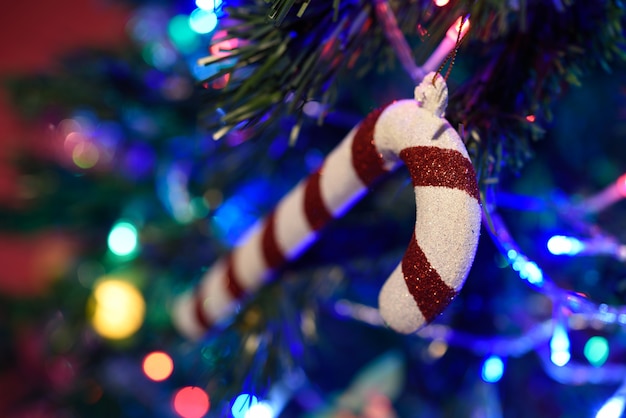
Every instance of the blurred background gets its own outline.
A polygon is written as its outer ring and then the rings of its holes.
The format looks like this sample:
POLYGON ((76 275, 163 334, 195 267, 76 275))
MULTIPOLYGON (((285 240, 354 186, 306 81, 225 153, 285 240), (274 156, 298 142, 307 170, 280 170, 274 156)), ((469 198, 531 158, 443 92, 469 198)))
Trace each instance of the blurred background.
MULTIPOLYGON (((401 257, 414 225, 414 195, 404 168, 390 176, 322 234, 310 249, 249 301, 230 323, 211 331, 200 341, 185 340, 172 324, 174 298, 194 286, 217 259, 227 254, 244 232, 300 180, 319 166, 326 154, 374 107, 412 95, 414 83, 388 47, 373 59, 365 53, 390 43, 376 18, 370 17, 359 36, 371 33, 377 46, 364 42, 355 54, 377 69, 356 76, 359 65, 328 81, 298 114, 280 110, 287 94, 270 107, 270 127, 243 123, 233 115, 264 104, 269 82, 258 82, 259 93, 228 90, 263 66, 263 61, 222 73, 244 59, 231 53, 263 39, 260 31, 277 23, 251 13, 305 2, 220 2, 216 0, 58 1, 36 4, 9 2, 0 15, 0 260, 0 416, 10 418, 69 417, 477 417, 621 417, 626 395, 625 223, 626 169, 626 76, 623 59, 623 8, 620 2, 514 2, 496 6, 481 2, 391 2, 392 8, 413 7, 417 23, 400 19, 419 63, 425 61, 456 17, 468 11, 475 31, 460 49, 448 81, 451 93, 449 119, 459 127, 479 173, 485 218, 476 260, 461 294, 438 320, 413 336, 401 336, 382 326, 375 308, 379 287, 401 257), (227 6, 250 11, 248 31, 224 33, 234 27, 227 6), (225 55, 225 59, 201 66, 197 60, 225 55)), ((345 48, 333 49, 338 37, 324 26, 323 43, 306 38, 297 48, 327 48, 331 57, 350 58, 345 48)), ((375 13, 363 1, 343 1, 338 13, 354 23, 350 13, 375 13)), ((298 27, 293 16, 285 21, 294 40, 314 32, 314 18, 298 27)), ((313 0, 308 13, 333 13, 332 5, 313 0)))

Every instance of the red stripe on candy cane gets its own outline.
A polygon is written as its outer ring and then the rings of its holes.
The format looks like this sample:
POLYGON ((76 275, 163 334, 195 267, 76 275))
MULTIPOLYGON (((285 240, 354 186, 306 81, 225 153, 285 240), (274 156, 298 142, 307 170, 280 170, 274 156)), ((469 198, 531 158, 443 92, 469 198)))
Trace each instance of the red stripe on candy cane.
POLYGON ((230 294, 234 299, 239 300, 243 298, 246 293, 244 289, 241 285, 241 282, 238 276, 236 275, 235 270, 234 258, 232 254, 228 259, 227 263, 227 267, 225 275, 227 288, 230 294))
POLYGON ((276 215, 273 211, 266 220, 262 235, 262 250, 265 262, 270 269, 275 269, 285 264, 287 260, 284 255, 277 242, 275 232, 275 219, 276 215))
POLYGON ((198 322, 204 329, 208 329, 212 327, 212 323, 208 320, 204 312, 204 306, 203 308, 204 298, 199 295, 195 298, 194 309, 195 317, 198 322))
POLYGON ((457 293, 454 289, 447 285, 440 275, 430 264, 426 256, 417 242, 414 234, 411 239, 410 243, 402 260, 402 272, 408 288, 427 323, 432 321, 435 317, 441 313, 445 307, 449 305, 457 293))
POLYGON ((318 231, 328 223, 333 217, 326 205, 323 199, 320 187, 320 178, 322 174, 322 170, 318 170, 309 177, 307 182, 306 182, 304 194, 304 211, 309 225, 314 231, 318 231))
POLYGON ((435 147, 417 146, 401 150, 399 155, 407 167, 414 186, 435 186, 451 188, 463 190, 473 197, 479 202, 480 198, 477 184, 475 180, 475 171, 470 161, 456 150, 444 149, 435 147))
POLYGON ((387 107, 377 109, 368 114, 359 127, 352 143, 352 164, 358 176, 365 185, 369 186, 377 179, 389 171, 384 168, 384 161, 374 142, 374 130, 377 122, 380 116, 387 107))
MULTIPOLYGON (((398 154, 407 167, 414 187, 442 187, 462 190, 479 202, 479 192, 475 178, 475 171, 470 161, 456 150, 427 146, 417 146, 404 149, 398 154)), ((433 268, 418 243, 414 233, 402 260, 402 272, 408 288, 427 323, 432 321, 456 296, 457 292, 444 281, 437 270, 433 268)))

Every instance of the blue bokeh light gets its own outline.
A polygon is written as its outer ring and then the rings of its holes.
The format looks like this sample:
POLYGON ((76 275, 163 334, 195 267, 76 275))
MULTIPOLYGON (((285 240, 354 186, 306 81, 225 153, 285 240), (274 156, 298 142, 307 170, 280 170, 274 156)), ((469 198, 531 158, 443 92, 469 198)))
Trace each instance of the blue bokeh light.
POLYGON ((502 377, 504 372, 504 364, 502 360, 499 356, 493 355, 488 357, 483 364, 481 375, 482 378, 485 382, 492 383, 498 382, 502 377))
POLYGON ((556 324, 554 330, 550 343, 551 355, 551 361, 556 365, 560 367, 565 365, 571 360, 570 345, 570 341, 565 327, 561 324, 556 324))
POLYGON ((234 418, 244 418, 252 406, 257 405, 258 401, 257 397, 253 395, 243 393, 237 396, 231 408, 231 412, 234 418))
POLYGON ((216 226, 228 243, 232 245, 236 243, 246 230, 255 222, 257 218, 253 213, 248 201, 244 198, 240 196, 235 196, 222 203, 216 211, 213 217, 214 226, 216 226))
POLYGON ((550 252, 554 255, 567 255, 571 256, 575 255, 579 253, 584 249, 584 245, 581 241, 576 238, 565 236, 557 235, 550 238, 547 243, 547 247, 550 252))
POLYGON ((520 254, 515 250, 511 249, 507 251, 507 256, 512 268, 517 271, 520 277, 535 286, 540 287, 544 285, 544 276, 542 271, 536 263, 527 259, 524 255, 520 254))
POLYGON ((625 402, 624 398, 621 396, 617 396, 609 399, 596 414, 595 418, 617 418, 621 417, 624 410, 625 402))
POLYGON ((265 402, 260 402, 250 408, 245 415, 245 418, 274 418, 276 414, 273 407, 269 404, 265 402))
POLYGON ((208 11, 203 9, 197 8, 190 14, 189 19, 189 25, 191 29, 195 32, 199 34, 207 34, 211 32, 216 28, 218 21, 217 15, 212 11, 208 11))
POLYGON ((204 10, 209 11, 213 11, 217 9, 219 9, 222 4, 222 0, 196 0, 195 3, 198 8, 204 10))

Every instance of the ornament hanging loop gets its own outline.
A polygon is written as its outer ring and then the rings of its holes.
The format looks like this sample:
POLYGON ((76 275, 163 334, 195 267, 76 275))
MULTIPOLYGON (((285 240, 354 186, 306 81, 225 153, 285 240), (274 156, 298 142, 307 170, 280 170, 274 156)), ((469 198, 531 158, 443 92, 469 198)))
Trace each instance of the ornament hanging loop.
POLYGON ((447 81, 454 65, 456 56, 461 43, 465 39, 466 33, 463 32, 463 28, 464 24, 468 21, 469 15, 462 15, 458 26, 457 33, 457 37, 454 48, 450 52, 441 64, 439 68, 436 72, 432 80, 433 87, 436 81, 437 75, 441 74, 444 67, 450 62, 446 74, 442 77, 447 81))

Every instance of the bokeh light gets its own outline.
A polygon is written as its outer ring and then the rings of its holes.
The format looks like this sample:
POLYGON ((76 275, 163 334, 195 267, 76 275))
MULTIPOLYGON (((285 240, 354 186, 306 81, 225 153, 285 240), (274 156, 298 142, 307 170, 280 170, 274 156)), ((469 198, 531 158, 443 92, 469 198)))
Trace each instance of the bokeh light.
POLYGON ((625 403, 625 399, 620 396, 618 397, 611 397, 601 408, 596 415, 596 418, 621 418, 624 410, 625 403))
POLYGON ((258 403, 258 400, 256 396, 244 393, 237 396, 231 408, 231 412, 234 418, 245 418, 246 414, 250 408, 258 403))
POLYGON ((210 403, 209 397, 205 391, 199 387, 187 386, 177 391, 173 400, 173 407, 176 413, 177 413, 184 418, 201 418, 209 411, 210 403))
POLYGON ((106 338, 116 340, 130 337, 141 327, 145 314, 145 302, 142 295, 137 288, 127 281, 112 278, 102 280, 96 284, 89 307, 92 311, 91 321, 93 327, 98 334, 106 338))
POLYGON ((543 272, 542 271, 535 262, 529 260, 523 255, 512 249, 507 251, 507 258, 513 270, 517 271, 521 278, 536 286, 543 286, 544 282, 543 272))
POLYGON ((498 382, 502 377, 504 372, 504 364, 501 358, 497 356, 493 355, 488 357, 483 364, 481 375, 482 378, 485 382, 492 383, 498 382))
POLYGON ((587 359, 589 363, 596 367, 600 367, 607 361, 609 354, 609 346, 608 342, 604 337, 598 336, 594 336, 588 340, 584 347, 584 354, 587 359))
POLYGON ((198 48, 200 44, 198 36, 191 28, 189 24, 189 16, 185 15, 177 15, 171 19, 168 25, 168 34, 172 42, 181 53, 188 53, 192 52, 198 48))
POLYGON ((584 244, 579 240, 573 237, 563 236, 558 235, 550 238, 547 243, 547 247, 551 254, 556 255, 575 255, 581 252, 584 248, 584 244))
POLYGON ((448 349, 448 344, 443 340, 435 339, 429 344, 427 349, 428 353, 432 359, 436 359, 440 358, 444 356, 448 349))
POLYGON ((553 335, 550 341, 551 357, 551 361, 556 365, 560 367, 565 365, 569 362, 571 358, 569 337, 565 328, 562 324, 557 324, 554 329, 553 335))
POLYGON ((222 4, 222 0, 196 0, 195 3, 198 8, 203 10, 212 11, 219 8, 222 4))
POLYGON ((274 418, 275 414, 274 408, 269 404, 265 402, 260 402, 250 407, 244 416, 244 418, 274 418))
POLYGON ((161 70, 166 70, 175 64, 177 58, 176 53, 172 48, 173 47, 160 43, 149 43, 142 50, 142 56, 145 62, 161 70))
POLYGON ((100 156, 99 151, 96 145, 89 141, 86 140, 79 143, 73 148, 72 153, 72 160, 76 166, 82 169, 88 169, 94 167, 97 163, 100 156))
POLYGON ((446 36, 450 39, 456 42, 456 41, 459 36, 459 31, 461 31, 461 39, 466 34, 469 29, 470 25, 470 20, 467 18, 462 20, 462 17, 459 17, 449 29, 446 33, 446 36))
POLYGON ((174 365, 171 357, 166 352, 156 351, 148 354, 144 359, 142 367, 144 372, 149 379, 156 381, 162 381, 168 378, 172 374, 174 365))
POLYGON ((138 248, 138 232, 134 225, 128 222, 121 221, 115 224, 112 228, 109 234, 107 243, 110 251, 119 256, 126 256, 131 254, 138 248))
POLYGON ((622 197, 626 197, 626 174, 622 174, 617 180, 615 184, 619 193, 622 197))
POLYGON ((208 11, 203 9, 197 8, 190 14, 189 19, 189 27, 194 31, 199 34, 208 34, 216 28, 218 20, 216 14, 212 11, 208 11))
POLYGON ((449 0, 434 0, 435 5, 439 7, 442 7, 448 4, 449 2, 449 0))

